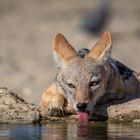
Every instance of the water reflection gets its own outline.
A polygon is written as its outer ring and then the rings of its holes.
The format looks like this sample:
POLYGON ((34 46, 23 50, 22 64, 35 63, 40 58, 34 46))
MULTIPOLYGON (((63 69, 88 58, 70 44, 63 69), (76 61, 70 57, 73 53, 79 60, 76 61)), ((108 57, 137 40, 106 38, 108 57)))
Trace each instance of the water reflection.
POLYGON ((113 124, 101 123, 97 123, 81 124, 74 122, 75 123, 68 122, 70 123, 55 123, 40 125, 15 125, 1 124, 0 127, 0 140, 108 140, 106 139, 110 140, 114 139, 121 140, 127 139, 128 140, 136 140, 140 139, 140 125, 123 125, 119 124, 117 125, 113 124))
POLYGON ((117 124, 119 125, 115 124, 109 124, 108 127, 108 138, 109 140, 113 139, 117 140, 115 139, 119 140, 117 139, 122 140, 140 140, 140 123, 139 125, 133 124, 127 125, 117 124))
POLYGON ((79 124, 77 130, 78 128, 78 134, 77 132, 78 136, 78 140, 88 139, 86 140, 93 138, 91 139, 100 140, 106 140, 107 138, 107 126, 104 122, 104 124, 95 124, 97 125, 93 124, 87 124, 89 125, 83 124, 79 124))
POLYGON ((8 124, 0 124, 0 140, 40 140, 42 139, 41 137, 42 135, 41 132, 42 134, 41 129, 42 131, 41 127, 42 126, 36 125, 24 125, 8 124))
POLYGON ((62 123, 60 124, 50 124, 43 126, 42 140, 50 139, 57 140, 88 140, 92 139, 101 140, 106 140, 107 138, 107 125, 105 123, 101 125, 102 124, 95 125, 95 123, 86 124, 72 123, 66 123, 62 124, 62 123))

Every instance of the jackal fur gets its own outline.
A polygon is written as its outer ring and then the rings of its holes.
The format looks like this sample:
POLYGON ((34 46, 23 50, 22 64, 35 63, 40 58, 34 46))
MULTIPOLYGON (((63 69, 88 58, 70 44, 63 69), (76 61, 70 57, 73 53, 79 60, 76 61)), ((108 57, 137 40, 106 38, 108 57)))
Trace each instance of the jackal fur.
POLYGON ((99 104, 104 104, 112 100, 116 100, 121 99, 129 94, 140 93, 140 74, 130 69, 125 65, 114 59, 110 57, 111 52, 112 44, 111 34, 108 32, 104 32, 101 37, 99 41, 96 43, 92 49, 88 51, 87 48, 84 53, 78 52, 74 49, 62 34, 59 34, 55 37, 53 45, 53 50, 55 58, 58 64, 59 70, 55 80, 51 86, 42 94, 41 101, 41 109, 49 115, 54 116, 63 116, 64 114, 75 113, 79 111, 88 111, 90 115, 95 106, 99 104))

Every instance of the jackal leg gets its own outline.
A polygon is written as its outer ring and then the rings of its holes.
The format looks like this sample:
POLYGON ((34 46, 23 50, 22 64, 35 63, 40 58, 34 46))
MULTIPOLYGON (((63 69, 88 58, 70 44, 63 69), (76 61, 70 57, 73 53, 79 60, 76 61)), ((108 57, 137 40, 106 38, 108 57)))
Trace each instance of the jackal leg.
POLYGON ((40 106, 41 104, 41 109, 43 113, 48 115, 51 116, 58 116, 56 117, 64 116, 64 114, 73 114, 75 112, 72 107, 69 106, 66 99, 62 94, 58 93, 56 86, 56 84, 53 84, 47 91, 42 94, 41 102, 40 106))
POLYGON ((43 113, 47 113, 47 115, 54 116, 63 116, 64 114, 64 108, 63 108, 65 101, 64 96, 57 92, 56 86, 54 83, 47 91, 42 94, 41 101, 41 109, 43 113))
POLYGON ((135 92, 140 93, 140 72, 133 72, 134 77, 137 79, 138 85, 137 83, 138 89, 136 90, 139 90, 135 92))
POLYGON ((137 80, 140 82, 140 72, 135 72, 133 73, 137 80))

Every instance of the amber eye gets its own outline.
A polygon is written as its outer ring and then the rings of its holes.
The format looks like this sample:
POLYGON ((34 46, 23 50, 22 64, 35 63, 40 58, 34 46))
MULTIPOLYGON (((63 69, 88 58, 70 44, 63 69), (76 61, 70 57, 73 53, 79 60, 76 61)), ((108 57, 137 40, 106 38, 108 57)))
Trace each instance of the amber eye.
POLYGON ((75 86, 71 83, 67 83, 67 86, 70 88, 75 88, 75 86))
POLYGON ((89 85, 89 87, 95 86, 99 84, 99 81, 91 81, 89 85))

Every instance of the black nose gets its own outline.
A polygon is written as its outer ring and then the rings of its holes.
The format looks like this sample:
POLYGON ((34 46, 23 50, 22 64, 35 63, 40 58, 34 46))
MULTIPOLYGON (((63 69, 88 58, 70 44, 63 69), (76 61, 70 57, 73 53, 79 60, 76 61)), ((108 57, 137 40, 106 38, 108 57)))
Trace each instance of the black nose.
POLYGON ((85 111, 87 107, 87 104, 85 103, 78 103, 77 106, 78 110, 81 111, 85 111))

